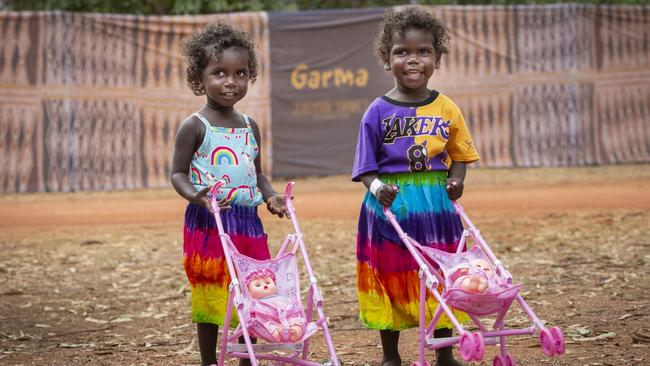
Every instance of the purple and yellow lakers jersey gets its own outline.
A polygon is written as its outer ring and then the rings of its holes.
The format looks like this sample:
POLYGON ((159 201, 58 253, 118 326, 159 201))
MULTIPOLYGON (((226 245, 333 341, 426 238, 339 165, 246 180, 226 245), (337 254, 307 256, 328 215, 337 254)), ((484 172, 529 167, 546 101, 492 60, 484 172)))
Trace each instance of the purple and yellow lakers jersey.
POLYGON ((399 102, 385 96, 375 99, 367 109, 361 121, 353 170, 352 179, 358 181, 360 175, 372 172, 384 174, 448 170, 452 160, 470 163, 479 159, 479 157, 460 110, 450 99, 434 90, 430 97, 422 102, 412 103, 399 102))

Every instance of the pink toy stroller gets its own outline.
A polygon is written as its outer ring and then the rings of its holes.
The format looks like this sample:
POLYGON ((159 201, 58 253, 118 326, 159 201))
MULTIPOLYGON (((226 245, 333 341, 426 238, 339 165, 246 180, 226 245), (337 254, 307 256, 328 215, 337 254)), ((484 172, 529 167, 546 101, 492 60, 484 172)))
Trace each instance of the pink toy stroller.
POLYGON ((295 210, 291 200, 294 183, 290 182, 286 188, 284 197, 295 232, 288 235, 275 258, 264 261, 255 260, 239 253, 224 228, 219 214, 220 209, 216 201, 217 191, 224 182, 218 181, 211 189, 211 203, 231 279, 227 309, 223 329, 218 365, 223 366, 226 355, 239 358, 249 358, 253 366, 258 366, 258 360, 272 360, 277 365, 291 364, 310 366, 322 365, 339 366, 339 362, 331 339, 323 306, 323 298, 317 284, 295 214, 295 210), (283 298, 283 302, 288 304, 286 308, 277 309, 267 304, 257 304, 244 284, 248 275, 261 271, 265 273, 272 272, 277 281, 277 294, 283 298), (264 314, 268 317, 277 316, 283 328, 282 334, 287 335, 287 318, 300 318, 304 320, 301 326, 303 331, 300 339, 294 342, 289 341, 288 337, 283 336, 279 342, 264 323, 252 316, 255 312, 264 314), (322 330, 331 358, 323 364, 307 360, 309 352, 309 339, 320 328, 322 330), (308 276, 309 284, 309 294, 305 312, 300 295, 298 266, 296 253, 299 248, 302 255, 308 276), (237 313, 240 323, 234 331, 229 329, 233 308, 237 313), (251 335, 269 341, 261 344, 251 344, 251 335), (238 344, 238 338, 243 335, 246 344, 238 344), (318 315, 318 319, 313 319, 314 307, 318 315), (277 351, 283 352, 289 356, 280 355, 277 351))
POLYGON ((467 361, 482 361, 485 344, 500 344, 500 353, 493 358, 493 366, 515 366, 515 361, 506 348, 506 336, 532 334, 539 330, 540 341, 543 351, 547 356, 560 355, 564 353, 564 336, 558 327, 546 328, 518 292, 523 285, 512 283, 512 276, 494 254, 475 226, 471 222, 459 203, 452 201, 466 228, 463 233, 456 253, 449 253, 423 246, 405 233, 388 207, 384 209, 384 213, 419 266, 420 288, 419 349, 419 359, 412 366, 430 366, 425 360, 425 348, 436 349, 459 343, 460 356, 467 361), (531 327, 520 329, 505 329, 504 319, 509 308, 515 299, 533 323, 531 327), (460 336, 434 339, 433 335, 436 325, 443 312, 448 316, 460 336), (467 332, 451 311, 450 307, 466 312, 480 330, 475 332, 467 332), (427 294, 432 294, 439 303, 430 323, 425 325, 425 307, 427 294), (489 330, 481 323, 480 317, 496 315, 493 330, 489 330), (474 245, 468 251, 463 251, 468 244, 467 237, 471 237, 474 245), (442 285, 442 293, 438 292, 438 284, 442 285))

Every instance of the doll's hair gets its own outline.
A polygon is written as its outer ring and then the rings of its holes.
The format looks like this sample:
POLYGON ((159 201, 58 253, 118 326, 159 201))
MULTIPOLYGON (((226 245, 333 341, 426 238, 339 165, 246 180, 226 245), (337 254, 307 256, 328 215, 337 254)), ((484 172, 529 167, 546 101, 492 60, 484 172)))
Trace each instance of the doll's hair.
POLYGON ((244 281, 246 286, 248 287, 253 280, 260 278, 269 277, 275 282, 276 282, 276 278, 274 273, 270 270, 266 268, 261 268, 251 272, 246 275, 244 281))
POLYGON ((399 36, 404 36, 405 32, 410 29, 417 29, 422 30, 432 35, 434 40, 433 46, 436 56, 438 57, 449 52, 449 43, 450 39, 448 27, 440 20, 434 16, 424 8, 420 6, 409 6, 400 10, 390 10, 385 13, 375 44, 375 53, 383 64, 389 64, 390 58, 390 54, 393 44, 393 39, 396 32, 399 36))
POLYGON ((206 92, 202 82, 203 72, 211 56, 219 57, 225 49, 234 48, 239 48, 248 54, 248 70, 251 83, 254 83, 258 74, 258 62, 253 43, 247 33, 237 29, 228 24, 220 22, 209 25, 203 29, 182 40, 182 44, 181 54, 187 58, 186 78, 188 85, 195 95, 202 95, 206 92))

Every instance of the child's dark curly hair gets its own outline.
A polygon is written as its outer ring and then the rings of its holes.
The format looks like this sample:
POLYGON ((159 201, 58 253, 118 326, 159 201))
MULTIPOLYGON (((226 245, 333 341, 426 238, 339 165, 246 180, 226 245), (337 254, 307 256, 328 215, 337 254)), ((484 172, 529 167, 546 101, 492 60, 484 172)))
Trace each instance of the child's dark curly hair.
POLYGON ((397 11, 391 10, 386 13, 380 26, 380 30, 375 43, 375 52, 383 64, 389 64, 390 54, 393 44, 393 38, 395 33, 403 36, 408 29, 418 29, 423 30, 431 34, 435 40, 433 45, 435 52, 438 57, 449 52, 449 42, 450 38, 448 29, 445 24, 423 8, 419 6, 409 6, 404 9, 397 11))
POLYGON ((251 83, 255 82, 258 72, 258 62, 253 43, 247 33, 234 28, 228 24, 220 22, 219 23, 211 24, 200 31, 182 40, 182 53, 187 59, 186 79, 191 89, 195 95, 202 95, 206 93, 205 89, 202 83, 202 73, 208 62, 210 56, 214 55, 218 57, 226 49, 234 47, 240 48, 248 53, 248 62, 249 76, 251 83))

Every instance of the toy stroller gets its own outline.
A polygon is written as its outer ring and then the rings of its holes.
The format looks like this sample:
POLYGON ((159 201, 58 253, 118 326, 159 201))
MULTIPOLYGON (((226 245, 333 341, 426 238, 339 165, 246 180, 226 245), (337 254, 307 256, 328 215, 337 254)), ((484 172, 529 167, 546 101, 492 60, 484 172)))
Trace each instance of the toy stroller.
POLYGON ((542 349, 546 356, 560 355, 564 353, 564 336, 558 327, 546 328, 518 292, 523 285, 512 283, 512 276, 494 254, 475 226, 471 222, 459 203, 453 200, 453 205, 466 226, 455 254, 423 246, 405 233, 388 207, 384 207, 384 214, 398 233, 402 241, 419 266, 420 291, 419 344, 419 358, 412 366, 430 366, 425 360, 425 348, 436 349, 458 344, 461 357, 467 361, 482 361, 485 344, 500 344, 500 353, 493 358, 493 366, 515 366, 515 361, 506 349, 506 336, 532 334, 538 330, 542 349), (505 329, 504 319, 509 308, 515 299, 533 323, 531 327, 520 329, 505 329), (434 339, 432 335, 438 321, 443 312, 448 316, 460 336, 434 339), (468 333, 451 311, 450 307, 466 312, 478 327, 479 331, 468 333), (439 302, 430 324, 425 324, 425 306, 428 292, 439 302), (488 330, 481 322, 480 316, 497 315, 492 330, 488 330), (473 247, 465 251, 468 237, 472 237, 473 247), (438 285, 442 285, 442 293, 438 291, 438 285))
POLYGON ((277 365, 292 364, 310 366, 324 365, 339 366, 323 307, 323 298, 317 284, 295 214, 295 209, 291 201, 294 182, 287 184, 284 196, 289 217, 292 222, 295 232, 288 235, 275 258, 263 261, 256 260, 239 253, 224 228, 219 213, 220 209, 216 200, 218 190, 224 182, 218 181, 211 189, 211 202, 222 246, 231 280, 218 362, 218 366, 223 366, 226 354, 233 357, 250 359, 252 366, 257 366, 260 359, 275 361, 277 365), (272 304, 260 304, 253 299, 247 286, 242 285, 258 273, 268 273, 277 278, 277 294, 285 299, 286 307, 278 308, 272 304), (324 363, 319 363, 308 360, 309 348, 309 339, 320 327, 325 338, 331 359, 324 363), (306 313, 300 297, 299 279, 296 252, 300 249, 309 279, 309 292, 306 313), (293 319, 303 319, 299 325, 300 333, 298 337, 289 337, 289 321, 293 319), (264 313, 266 319, 276 317, 278 326, 275 330, 269 328, 268 323, 258 320, 259 313, 264 313), (233 310, 236 311, 240 324, 233 332, 229 327, 233 310), (261 344, 251 344, 251 335, 270 342, 261 344), (237 339, 243 335, 246 344, 238 344, 237 339), (314 307, 318 315, 318 319, 312 319, 314 307), (290 355, 285 356, 273 351, 282 351, 290 355))

